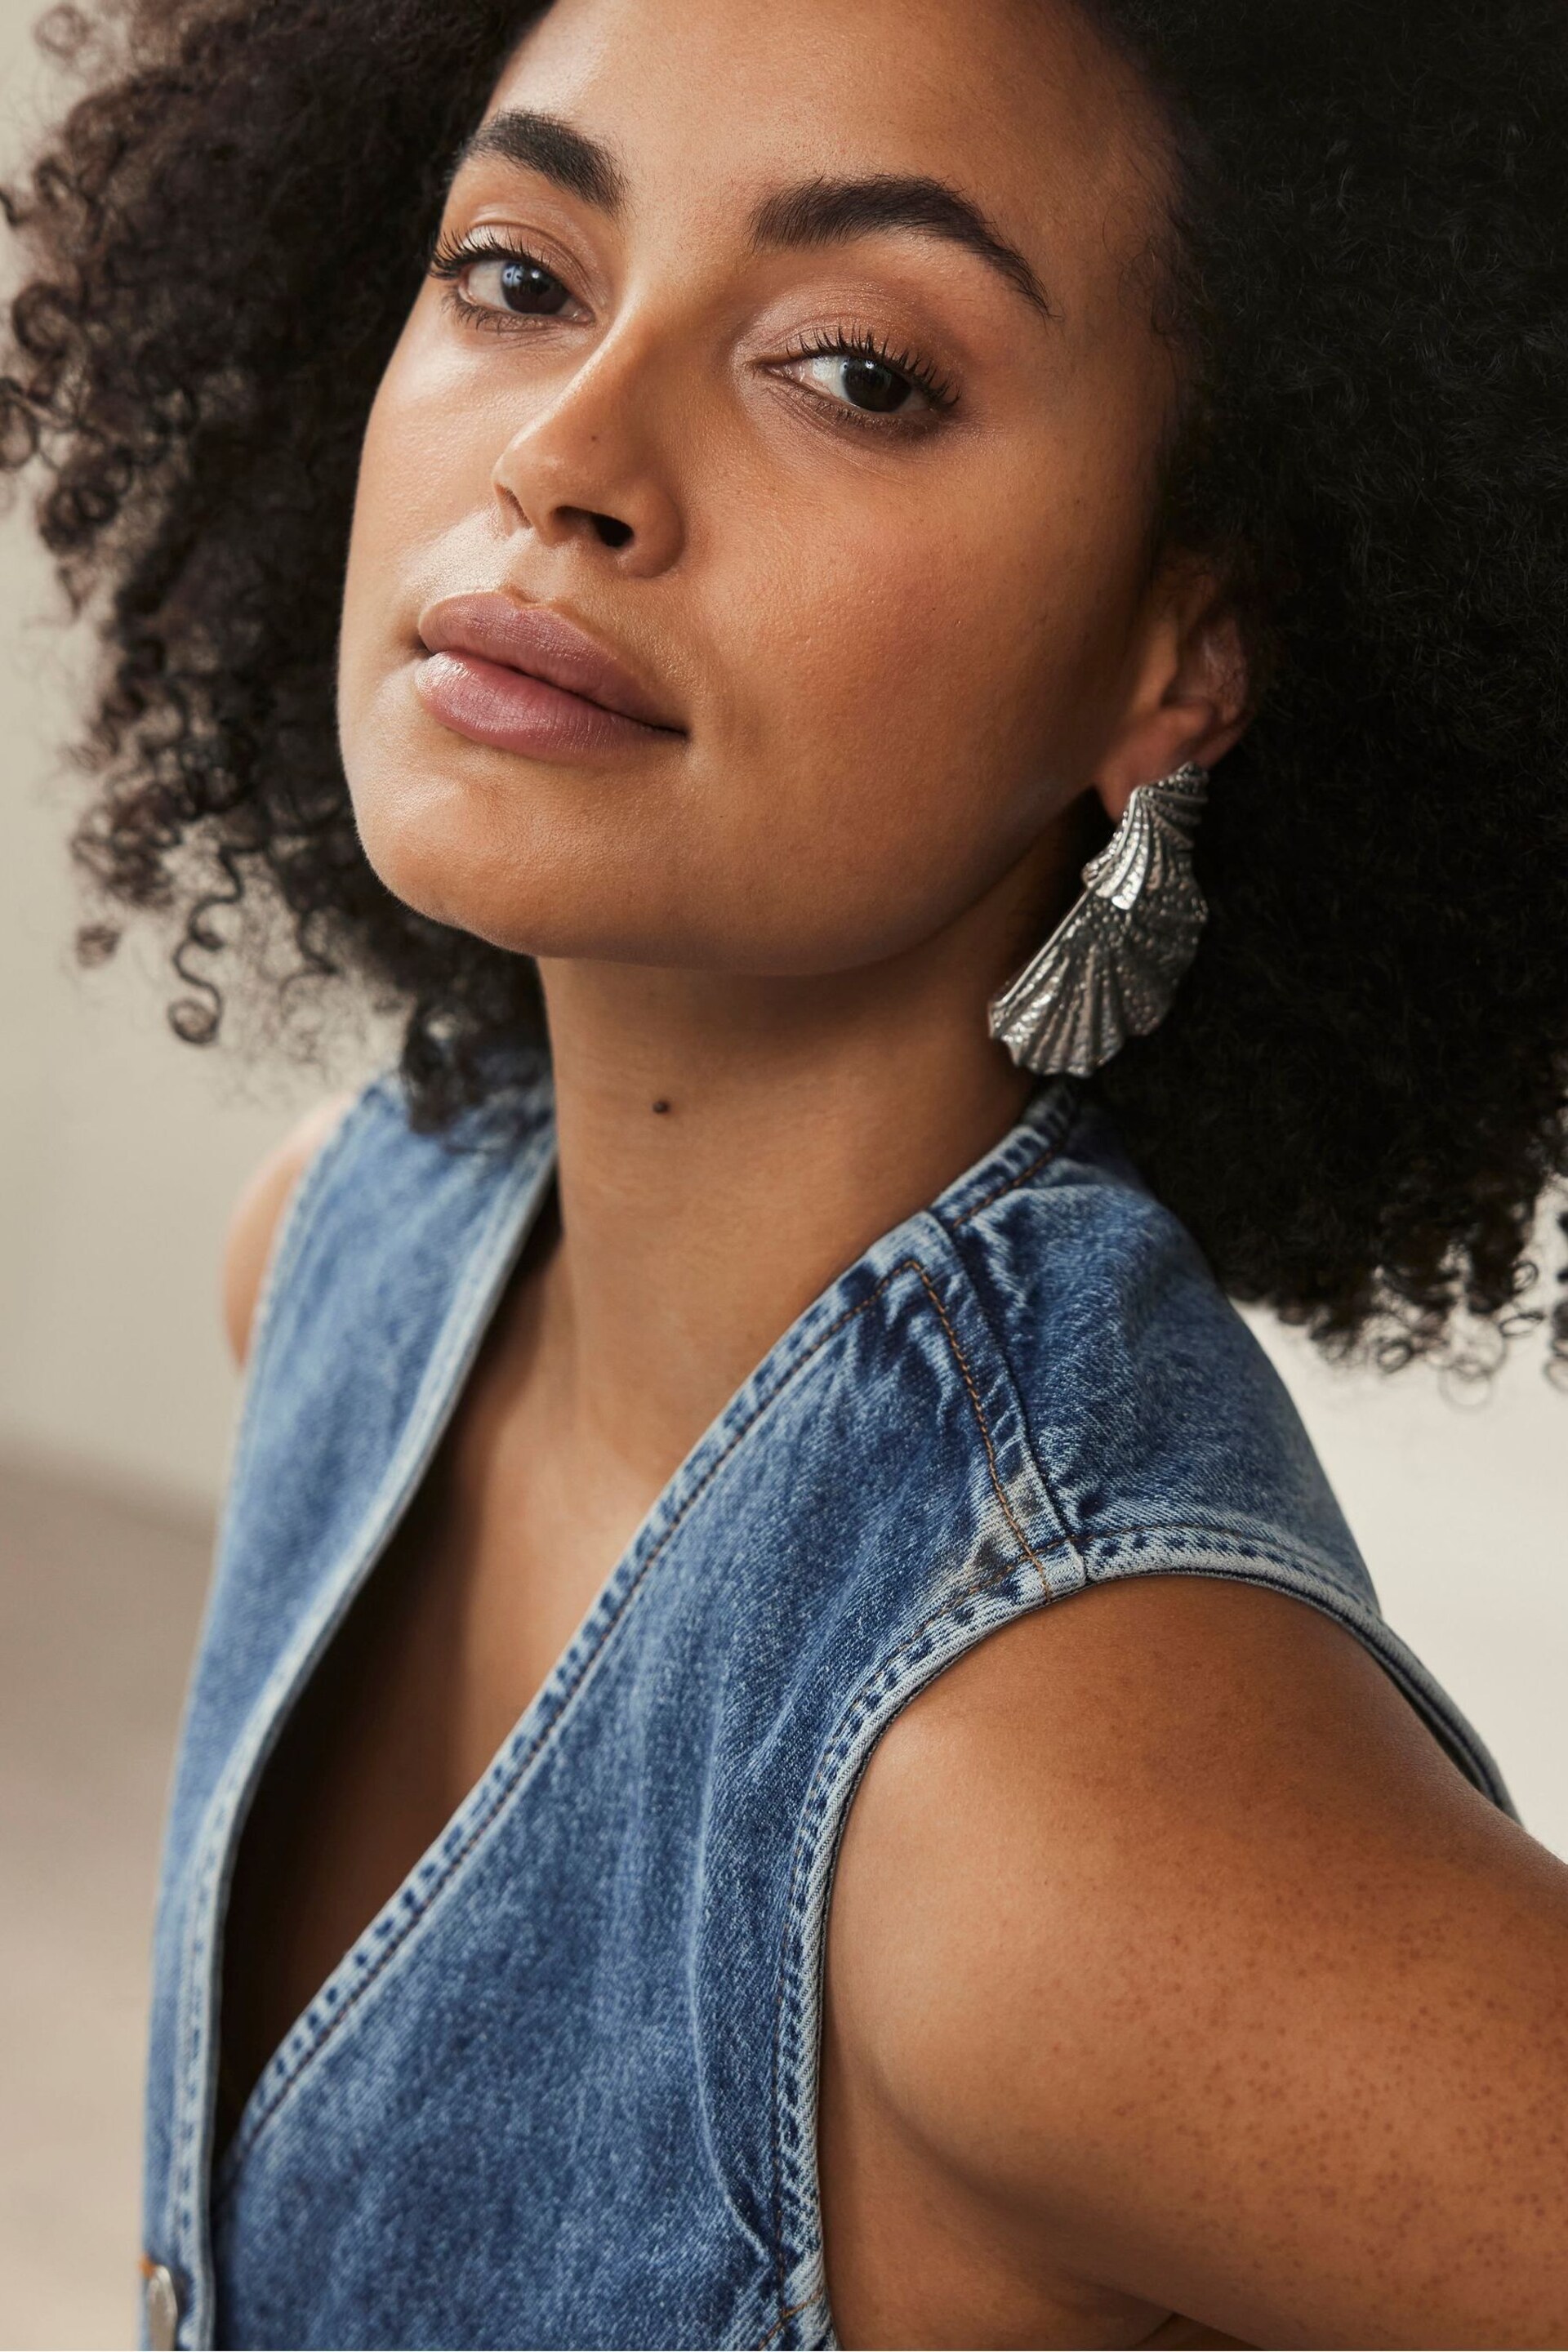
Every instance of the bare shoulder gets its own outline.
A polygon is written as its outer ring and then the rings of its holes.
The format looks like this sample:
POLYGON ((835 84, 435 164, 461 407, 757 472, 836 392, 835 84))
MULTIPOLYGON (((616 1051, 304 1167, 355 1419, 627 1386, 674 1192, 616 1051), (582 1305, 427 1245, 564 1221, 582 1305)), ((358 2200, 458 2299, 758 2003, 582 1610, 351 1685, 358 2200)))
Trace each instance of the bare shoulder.
POLYGON ((1218 1580, 1167 1574, 1100 1588, 1019 1620, 965 1654, 893 1721, 873 1755, 845 1829, 829 1921, 829 2008, 841 2063, 936 2168, 1017 2214, 1066 2270, 1254 2343, 1562 2342, 1568 2332, 1568 1871, 1472 1789, 1377 1663, 1343 1626, 1289 1596, 1218 1580))
POLYGON ((348 1090, 331 1096, 305 1114, 258 1166, 237 1198, 228 1226, 222 1269, 222 1301, 226 1331, 237 1363, 245 1362, 257 1303, 274 1239, 284 1211, 305 1168, 337 1127, 354 1097, 348 1090))

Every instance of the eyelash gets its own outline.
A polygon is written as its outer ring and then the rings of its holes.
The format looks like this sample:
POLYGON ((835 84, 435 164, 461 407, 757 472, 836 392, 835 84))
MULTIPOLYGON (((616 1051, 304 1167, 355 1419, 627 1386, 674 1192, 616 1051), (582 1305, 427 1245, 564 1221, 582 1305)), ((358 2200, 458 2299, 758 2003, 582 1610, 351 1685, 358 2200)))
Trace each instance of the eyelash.
POLYGON ((493 259, 526 262, 559 280, 559 275, 539 254, 521 244, 493 237, 454 238, 442 234, 435 245, 426 265, 428 276, 445 282, 445 300, 449 309, 467 323, 484 331, 506 332, 520 325, 552 323, 549 316, 529 322, 523 314, 510 314, 467 299, 459 285, 463 272, 475 263, 493 259))
POLYGON ((786 356, 793 361, 813 358, 858 358, 872 361, 900 375, 924 394, 932 405, 910 417, 857 410, 846 404, 824 401, 822 404, 835 420, 841 420, 852 430, 911 433, 929 428, 937 415, 954 406, 957 393, 931 362, 909 349, 894 350, 872 331, 858 329, 822 331, 792 347, 786 356))
MULTIPOLYGON (((931 406, 912 417, 863 411, 809 394, 831 421, 842 423, 848 430, 909 434, 929 428, 937 415, 955 405, 957 392, 931 362, 907 348, 896 351, 870 330, 822 331, 790 347, 786 361, 837 357, 868 359, 903 377, 925 395, 931 406)), ((526 322, 524 314, 510 314, 468 299, 461 291, 461 274, 476 262, 495 259, 525 261, 563 282, 544 258, 524 245, 496 238, 453 238, 444 236, 436 242, 427 264, 428 275, 445 282, 447 305, 468 323, 487 331, 505 332, 526 322)), ((548 314, 531 323, 552 324, 548 314)))

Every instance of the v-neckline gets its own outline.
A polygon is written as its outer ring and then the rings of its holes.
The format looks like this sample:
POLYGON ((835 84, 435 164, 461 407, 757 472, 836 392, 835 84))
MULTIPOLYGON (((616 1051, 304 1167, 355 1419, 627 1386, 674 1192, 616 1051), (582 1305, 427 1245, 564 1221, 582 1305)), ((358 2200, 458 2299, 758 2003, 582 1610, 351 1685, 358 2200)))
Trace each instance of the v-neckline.
MULTIPOLYGON (((273 1705, 262 1704, 262 1739, 226 1827, 217 1879, 225 1910, 245 1829, 272 1758, 320 1676, 354 1608, 404 1528, 422 1493, 556 1181, 556 1151, 552 1106, 547 1101, 501 1192, 499 1216, 492 1213, 460 1274, 393 1471, 382 1479, 339 1562, 322 1580, 323 1595, 273 1705)), ((307 2063, 402 1941, 396 1926, 420 1916, 435 1885, 450 1874, 447 1859, 513 1747, 554 1684, 589 1620, 584 1618, 486 1768, 288 2027, 249 2088, 224 2147, 209 2146, 210 2200, 215 2209, 224 2202, 256 2137, 307 2063)), ((221 1954, 216 1948, 209 1995, 216 2021, 208 2094, 208 2133, 215 2134, 221 2058, 221 1954)))
MULTIPOLYGON (((755 1400, 758 1412, 868 1264, 927 1216, 954 1224, 1025 1173, 1044 1143, 1056 1150, 1067 1122, 1058 1087, 1042 1084, 1027 1100, 1011 1127, 926 1205, 878 1236, 799 1312, 701 1433, 658 1494, 570 1637, 478 1780, 288 2028, 249 2089, 222 2152, 214 2149, 219 2049, 215 2045, 207 2071, 208 2187, 213 2210, 226 2202, 258 2137, 321 2049, 400 1948, 407 1932, 461 1866, 522 1777, 636 1586, 664 1546, 755 1400)), ((249 1811, 273 1754, 342 1633, 350 1612, 411 1512, 469 1386, 479 1356, 555 1184, 557 1159, 552 1102, 546 1101, 536 1130, 462 1269, 431 1362, 402 1446, 338 1564, 321 1582, 325 1597, 290 1653, 291 1668, 276 1675, 241 1799, 234 1804, 216 1858, 217 1903, 224 1904, 249 1811)), ((218 1937, 215 1936, 207 1997, 221 2037, 218 1937)))

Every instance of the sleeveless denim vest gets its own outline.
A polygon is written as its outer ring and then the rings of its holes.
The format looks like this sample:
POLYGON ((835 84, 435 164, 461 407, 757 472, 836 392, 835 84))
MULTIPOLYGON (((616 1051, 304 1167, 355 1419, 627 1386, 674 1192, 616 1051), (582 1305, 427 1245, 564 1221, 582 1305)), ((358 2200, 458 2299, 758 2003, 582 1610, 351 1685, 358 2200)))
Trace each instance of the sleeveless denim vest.
POLYGON ((1372 1651, 1472 1782, 1506 1809, 1498 1771, 1468 1724, 1382 1619, 1367 1574, 1282 1386, 1181 1227, 1149 1194, 1076 1087, 1042 1086, 1016 1127, 932 1204, 880 1238, 795 1320, 681 1465, 485 1776, 314 1998, 265 2069, 220 2165, 212 2157, 225 1892, 248 1801, 286 1716, 384 1548, 432 1456, 554 1169, 550 1078, 542 1067, 449 1139, 414 1134, 395 1078, 373 1082, 310 1167, 288 1212, 267 1282, 170 1802, 155 1937, 145 2161, 143 2328, 186 2346, 825 2347, 836 2343, 825 2287, 815 2156, 819 1985, 834 1855, 858 1774, 897 1710, 993 1629, 1106 1580, 1174 1570, 1274 1587, 1341 1621, 1372 1651))

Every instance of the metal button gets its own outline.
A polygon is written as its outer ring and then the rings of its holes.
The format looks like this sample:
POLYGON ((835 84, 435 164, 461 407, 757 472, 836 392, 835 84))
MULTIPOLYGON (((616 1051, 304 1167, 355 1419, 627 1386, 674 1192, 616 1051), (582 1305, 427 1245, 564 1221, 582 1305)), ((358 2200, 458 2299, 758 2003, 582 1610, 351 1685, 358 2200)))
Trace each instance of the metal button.
POLYGON ((151 2352, 175 2352, 180 2313, 178 2296, 173 2273, 166 2265, 143 2261, 143 2308, 147 2346, 151 2352))

